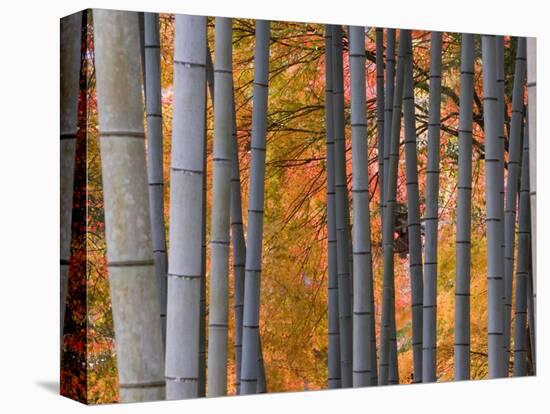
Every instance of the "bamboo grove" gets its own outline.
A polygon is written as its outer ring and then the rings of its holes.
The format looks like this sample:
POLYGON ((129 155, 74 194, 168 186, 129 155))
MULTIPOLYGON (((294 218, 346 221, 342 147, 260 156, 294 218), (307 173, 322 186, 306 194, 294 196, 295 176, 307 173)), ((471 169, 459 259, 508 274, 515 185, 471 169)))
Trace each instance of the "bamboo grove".
MULTIPOLYGON (((90 349, 106 349, 94 366, 114 365, 109 397, 96 397, 92 386, 80 400, 102 402, 123 402, 261 393, 291 389, 339 388, 531 375, 536 374, 536 62, 534 38, 275 22, 227 18, 93 10, 61 20, 61 331, 64 368, 74 360, 90 365, 90 349), (113 338, 87 344, 83 355, 75 344, 81 338, 113 338), (98 280, 93 289, 78 285, 83 273, 98 280), (299 380, 289 383, 279 377, 284 369, 299 380), (306 374, 299 365, 308 358, 311 371, 306 374), (92 240, 80 235, 82 227, 90 230, 92 240), (109 303, 94 313, 100 297, 109 303), (287 310, 284 322, 276 314, 287 310)), ((74 380, 97 385, 102 374, 91 369, 86 378, 74 380)))

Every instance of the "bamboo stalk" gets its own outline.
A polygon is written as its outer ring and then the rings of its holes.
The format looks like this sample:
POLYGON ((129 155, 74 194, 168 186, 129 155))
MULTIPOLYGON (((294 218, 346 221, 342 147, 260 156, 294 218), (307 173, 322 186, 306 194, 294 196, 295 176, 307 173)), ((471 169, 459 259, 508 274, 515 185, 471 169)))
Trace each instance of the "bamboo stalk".
POLYGON ((209 332, 208 351, 208 396, 222 396, 227 394, 227 366, 229 310, 229 231, 230 187, 232 136, 232 21, 228 18, 215 18, 215 47, 216 57, 214 69, 215 84, 214 113, 213 186, 212 217, 212 225, 210 245, 211 252, 209 332))
POLYGON ((335 154, 334 147, 333 102, 332 59, 332 29, 328 24, 325 28, 325 101, 326 154, 327 194, 327 214, 328 236, 328 387, 332 389, 341 387, 339 317, 338 295, 336 221, 334 161, 335 154))
POLYGON ((198 397, 200 316, 203 227, 203 188, 205 131, 204 127, 206 74, 206 18, 199 16, 176 15, 176 30, 174 54, 174 110, 173 125, 170 200, 170 240, 168 284, 166 366, 167 400, 198 397))
POLYGON ((537 73, 536 38, 531 37, 527 39, 527 72, 528 102, 529 108, 528 113, 530 160, 529 168, 530 174, 530 198, 531 220, 531 238, 532 272, 531 276, 532 280, 533 298, 532 317, 534 322, 529 326, 533 336, 532 346, 533 348, 533 362, 536 367, 536 325, 535 327, 536 320, 537 262, 536 258, 537 246, 537 217, 536 200, 537 176, 536 172, 537 166, 537 155, 536 134, 537 128, 536 93, 537 87, 536 83, 537 73))
POLYGON ((153 254, 155 264, 155 272, 159 297, 160 313, 163 331, 163 340, 165 344, 166 332, 166 314, 167 262, 164 210, 163 144, 162 123, 161 85, 160 80, 160 50, 159 27, 159 16, 155 13, 144 13, 144 39, 145 61, 145 88, 148 92, 146 96, 147 144, 148 181, 149 189, 149 201, 151 208, 151 219, 153 254))
MULTIPOLYGON (((529 151, 528 124, 526 121, 523 137, 520 186, 518 214, 518 239, 515 296, 514 339, 514 356, 513 375, 514 377, 527 375, 527 310, 528 312, 527 288, 529 276, 530 246, 530 228, 529 183, 529 151)), ((518 56, 520 55, 518 46, 518 56)), ((525 47, 525 41, 522 46, 525 47)))
POLYGON ((342 46, 342 30, 340 26, 332 26, 333 81, 334 150, 336 206, 336 229, 337 249, 338 299, 339 311, 341 386, 345 388, 352 386, 352 339, 351 294, 349 260, 349 213, 347 187, 345 147, 345 133, 342 46))
POLYGON ((93 13, 94 21, 95 59, 99 120, 103 188, 105 207, 105 228, 112 309, 115 332, 120 396, 121 402, 131 402, 163 399, 165 393, 162 330, 153 261, 146 165, 145 160, 145 140, 141 94, 138 17, 136 13, 95 9, 93 13))
POLYGON ((503 300, 503 262, 500 235, 501 220, 500 215, 500 196, 499 169, 501 165, 499 133, 498 125, 499 121, 497 100, 496 69, 496 49, 495 36, 483 35, 482 41, 484 109, 485 148, 486 181, 487 229, 487 254, 488 308, 489 378, 495 378, 503 376, 503 300))
POLYGON ((372 269, 370 226, 368 155, 366 106, 365 56, 365 28, 357 26, 349 26, 350 55, 351 102, 352 154, 352 188, 354 209, 353 232, 353 244, 355 248, 353 255, 354 280, 353 291, 353 387, 359 387, 371 385, 371 345, 372 321, 371 317, 372 269))
POLYGON ((438 274, 437 270, 439 205, 438 206, 439 190, 440 155, 440 123, 441 87, 442 32, 432 32, 430 44, 429 112, 427 177, 426 192, 426 207, 424 219, 425 227, 424 273, 423 314, 423 382, 436 382, 437 314, 437 284, 438 274))
POLYGON ((470 379, 470 293, 471 271, 471 206, 472 184, 472 138, 474 78, 474 35, 463 33, 462 37, 461 56, 461 75, 460 104, 458 189, 457 203, 456 254, 455 315, 454 346, 454 375, 455 381, 470 379))
POLYGON ((245 394, 257 393, 258 366, 260 289, 260 283, 262 256, 265 163, 266 151, 266 134, 268 83, 270 21, 256 20, 256 40, 254 64, 253 124, 252 128, 250 190, 249 198, 247 246, 243 319, 243 342, 240 393, 245 394))
POLYGON ((506 202, 504 230, 505 249, 504 260, 504 338, 505 366, 509 366, 510 354, 511 319, 515 240, 516 214, 516 207, 518 200, 518 193, 520 182, 520 166, 522 151, 522 129, 526 71, 526 43, 525 38, 518 38, 515 65, 515 70, 512 97, 512 107, 508 157, 508 172, 506 190, 506 202))
POLYGON ((416 123, 415 113, 412 47, 410 35, 407 41, 407 55, 409 56, 405 72, 403 102, 404 142, 405 143, 407 196, 409 253, 409 267, 411 286, 412 339, 413 353, 413 383, 422 382, 422 318, 423 282, 422 259, 422 247, 419 198, 416 123))

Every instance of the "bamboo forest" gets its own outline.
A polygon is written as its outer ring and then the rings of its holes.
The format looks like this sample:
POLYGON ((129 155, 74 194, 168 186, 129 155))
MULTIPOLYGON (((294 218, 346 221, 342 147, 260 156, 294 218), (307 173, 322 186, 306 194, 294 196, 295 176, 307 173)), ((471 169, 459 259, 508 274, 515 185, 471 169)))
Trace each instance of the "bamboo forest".
POLYGON ((536 375, 536 69, 535 39, 510 36, 134 12, 93 9, 61 19, 60 107, 61 190, 61 394, 89 404, 142 401, 528 376, 536 375))

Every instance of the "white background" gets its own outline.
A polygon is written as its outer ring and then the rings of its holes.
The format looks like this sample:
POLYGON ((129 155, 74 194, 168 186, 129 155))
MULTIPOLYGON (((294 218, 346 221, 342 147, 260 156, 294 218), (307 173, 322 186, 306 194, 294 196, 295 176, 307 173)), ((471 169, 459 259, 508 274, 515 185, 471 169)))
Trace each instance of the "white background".
POLYGON ((280 20, 324 22, 373 26, 509 34, 533 35, 538 37, 538 163, 539 167, 538 264, 538 378, 484 381, 285 394, 187 401, 165 402, 89 408, 98 412, 211 412, 215 411, 247 413, 259 410, 263 413, 326 412, 339 413, 343 411, 376 412, 474 413, 487 410, 493 413, 545 412, 550 388, 548 360, 548 296, 546 243, 548 239, 548 184, 546 180, 549 128, 544 115, 548 113, 549 30, 545 2, 531 0, 513 1, 462 0, 456 1, 403 1, 399 0, 367 1, 340 0, 331 2, 296 0, 257 1, 231 0, 156 0, 153 7, 145 0, 79 1, 34 2, 23 0, 2 3, 0 15, 1 46, 0 79, 0 161, 2 192, 0 204, 0 258, 2 263, 0 277, 0 410, 7 412, 35 410, 59 413, 80 412, 84 406, 57 395, 58 366, 59 188, 58 100, 59 86, 59 17, 86 7, 104 7, 137 10, 276 19, 280 20))

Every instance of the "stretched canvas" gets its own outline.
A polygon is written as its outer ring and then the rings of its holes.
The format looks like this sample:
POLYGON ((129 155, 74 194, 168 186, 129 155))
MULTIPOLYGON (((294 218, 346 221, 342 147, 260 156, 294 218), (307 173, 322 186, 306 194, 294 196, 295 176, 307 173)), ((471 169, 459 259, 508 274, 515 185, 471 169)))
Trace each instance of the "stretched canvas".
POLYGON ((369 27, 93 9, 61 18, 60 107, 61 222, 60 235, 61 394, 86 404, 115 403, 528 376, 536 375, 536 39, 517 36, 426 31, 421 29, 369 27))

